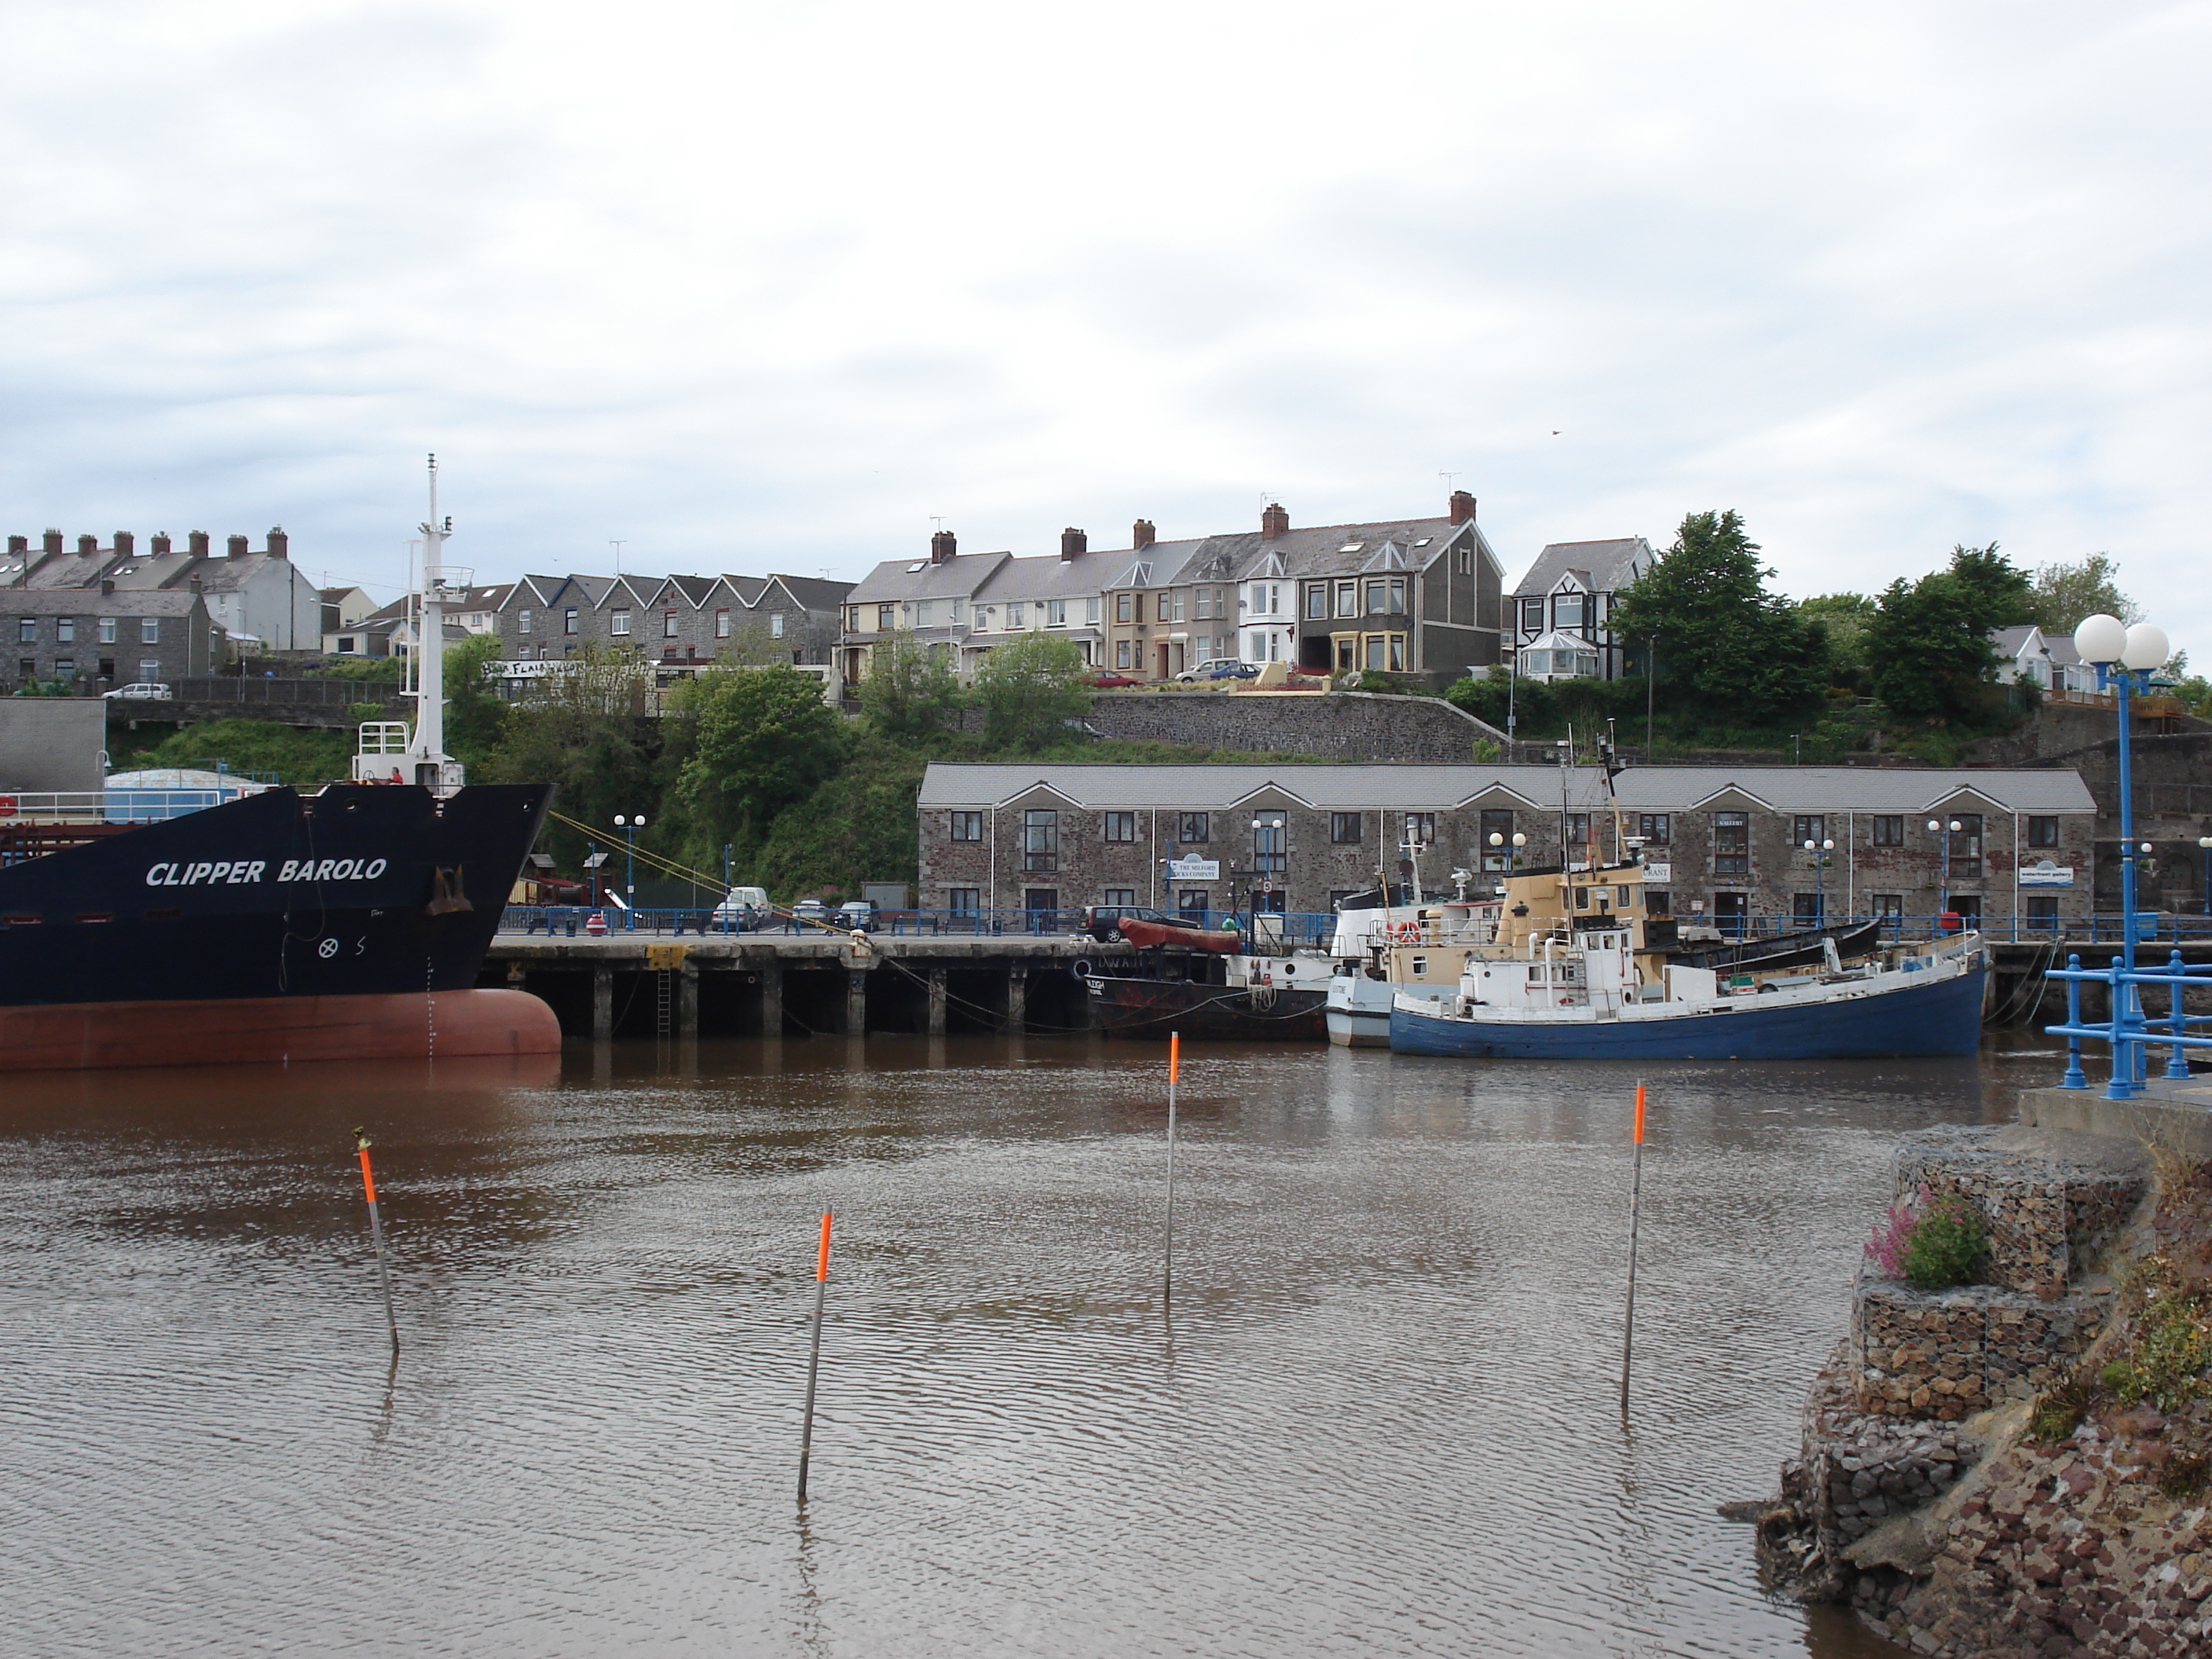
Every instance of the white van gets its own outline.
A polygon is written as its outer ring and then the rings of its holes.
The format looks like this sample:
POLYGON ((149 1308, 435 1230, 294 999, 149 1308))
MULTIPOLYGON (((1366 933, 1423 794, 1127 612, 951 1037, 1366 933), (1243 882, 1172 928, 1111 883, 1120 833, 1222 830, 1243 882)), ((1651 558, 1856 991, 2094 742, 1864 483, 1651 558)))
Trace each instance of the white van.
POLYGON ((740 927, 757 927, 768 917, 771 906, 765 889, 758 886, 735 886, 716 908, 712 917, 715 924, 729 922, 740 927))

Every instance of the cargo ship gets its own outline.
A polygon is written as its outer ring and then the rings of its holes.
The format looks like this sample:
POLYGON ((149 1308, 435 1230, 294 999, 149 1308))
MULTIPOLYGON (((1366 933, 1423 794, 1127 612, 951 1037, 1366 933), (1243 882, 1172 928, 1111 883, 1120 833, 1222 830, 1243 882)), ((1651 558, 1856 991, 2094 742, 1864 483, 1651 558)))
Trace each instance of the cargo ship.
MULTIPOLYGON (((550 802, 550 785, 467 785, 460 764, 442 751, 442 665, 437 650, 420 653, 417 720, 363 726, 351 780, 309 794, 273 787, 199 805, 145 790, 94 791, 88 798, 9 796, 0 837, 0 1072, 66 1068, 536 1054, 558 1050, 558 1023, 543 1001, 516 990, 477 988, 475 981, 514 880, 550 802)), ((466 592, 470 573, 441 566, 437 550, 451 524, 437 516, 434 459, 419 637, 441 640, 444 603, 466 592)))

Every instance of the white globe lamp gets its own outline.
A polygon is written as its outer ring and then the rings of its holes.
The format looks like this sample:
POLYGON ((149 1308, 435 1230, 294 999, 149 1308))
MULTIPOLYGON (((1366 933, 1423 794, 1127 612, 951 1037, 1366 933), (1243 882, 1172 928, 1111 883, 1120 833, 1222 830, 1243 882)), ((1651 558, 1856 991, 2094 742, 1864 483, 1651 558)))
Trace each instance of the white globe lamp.
POLYGON ((2112 663, 2119 660, 2127 643, 2126 626, 2114 617, 2100 613, 2085 618, 2074 631, 2074 644, 2078 656, 2083 663, 2112 663))
POLYGON ((2126 630, 2119 660, 2127 669, 2147 671, 2160 667, 2172 654, 2168 640, 2164 630, 2151 623, 2138 623, 2126 630))

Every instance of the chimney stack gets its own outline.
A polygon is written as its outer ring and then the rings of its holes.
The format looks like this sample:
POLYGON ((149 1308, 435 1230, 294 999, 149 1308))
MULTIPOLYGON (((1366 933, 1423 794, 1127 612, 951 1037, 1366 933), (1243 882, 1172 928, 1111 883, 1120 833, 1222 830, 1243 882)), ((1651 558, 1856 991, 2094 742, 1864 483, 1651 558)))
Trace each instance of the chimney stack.
POLYGON ((203 579, 199 574, 194 574, 190 578, 189 584, 190 592, 197 596, 204 592, 203 579))
POLYGON ((188 553, 194 556, 208 556, 210 553, 210 534, 204 531, 194 531, 188 534, 188 553))
POLYGON ((61 530, 49 527, 43 534, 43 551, 49 555, 59 555, 64 550, 64 537, 61 530))
POLYGON ((112 597, 115 590, 115 584, 112 579, 102 579, 100 585, 100 590, 103 597, 112 597))
POLYGON ((154 536, 150 542, 150 550, 153 556, 167 556, 172 552, 173 545, 172 538, 168 533, 161 532, 154 536))
POLYGON ((131 556, 135 550, 135 534, 128 531, 118 530, 113 536, 113 551, 119 556, 131 556))
POLYGON ((1141 519, 1135 521, 1133 530, 1133 550, 1140 550, 1153 545, 1156 537, 1156 528, 1152 521, 1141 519))
POLYGON ((1278 503, 1271 503, 1265 508, 1261 516, 1261 533, 1263 539, 1272 539, 1287 533, 1290 528, 1290 520, 1286 511, 1278 503))
POLYGON ((275 559, 289 559, 289 538, 281 526, 272 526, 267 537, 266 550, 269 556, 275 559))
POLYGON ((930 559, 932 563, 941 564, 950 562, 957 555, 957 538, 954 532, 939 530, 932 536, 930 546, 930 559))
POLYGON ((230 557, 239 557, 246 555, 250 550, 249 538, 242 535, 231 535, 227 539, 227 552, 230 557))
POLYGON ((1476 501, 1470 492, 1463 490, 1454 490, 1449 496, 1449 520, 1452 525, 1456 526, 1473 520, 1476 513, 1476 501))
POLYGON ((8 541, 8 552, 12 556, 27 556, 28 544, 27 537, 23 535, 10 535, 8 541))
POLYGON ((81 555, 88 556, 95 555, 98 551, 98 540, 95 535, 81 533, 77 539, 77 552, 81 555))
POLYGON ((1063 562, 1071 562, 1087 551, 1087 536, 1085 531, 1073 526, 1063 529, 1060 548, 1060 556, 1063 562))

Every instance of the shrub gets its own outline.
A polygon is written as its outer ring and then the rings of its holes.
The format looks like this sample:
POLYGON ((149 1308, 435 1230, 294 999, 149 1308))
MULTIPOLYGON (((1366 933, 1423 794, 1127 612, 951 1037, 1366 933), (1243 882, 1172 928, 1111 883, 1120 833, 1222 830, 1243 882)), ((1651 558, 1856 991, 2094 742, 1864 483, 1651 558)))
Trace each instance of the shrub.
MULTIPOLYGON (((1905 1277, 1905 1253, 1917 1218, 1912 1202, 1901 1199, 1892 1204, 1881 1221, 1875 1223, 1863 1253, 1876 1264, 1886 1279, 1895 1280, 1905 1277)), ((1922 1201, 1928 1200, 1928 1190, 1923 1188, 1919 1195, 1922 1201)))
POLYGON ((2187 1455, 2171 1457, 2160 1474, 2159 1489, 2163 1496, 2185 1502, 2201 1496, 2212 1483, 2212 1459, 2203 1455, 2187 1455))
POLYGON ((1929 1291, 1978 1282, 1987 1267, 1990 1251, 1986 1224, 1975 1206, 1952 1194, 1926 1203, 1911 1228, 1902 1259, 1905 1279, 1917 1288, 1929 1291))
POLYGON ((2142 1299, 2134 1321, 2134 1336, 2124 1355, 2106 1365, 2101 1376, 2106 1388, 2125 1406, 2148 1399, 2167 1414, 2180 1410, 2206 1393, 2206 1373, 2212 1369, 2212 1291, 2201 1284, 2185 1285, 2164 1257, 2151 1257, 2144 1263, 2142 1274, 2129 1288, 2128 1300, 2142 1299))
POLYGON ((2036 1396, 2029 1419, 2029 1434, 2047 1443, 2061 1441, 2070 1436, 2087 1416, 2094 1392, 2087 1379, 2077 1376, 2057 1389, 2036 1396))

